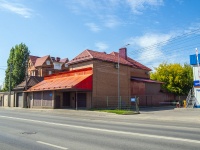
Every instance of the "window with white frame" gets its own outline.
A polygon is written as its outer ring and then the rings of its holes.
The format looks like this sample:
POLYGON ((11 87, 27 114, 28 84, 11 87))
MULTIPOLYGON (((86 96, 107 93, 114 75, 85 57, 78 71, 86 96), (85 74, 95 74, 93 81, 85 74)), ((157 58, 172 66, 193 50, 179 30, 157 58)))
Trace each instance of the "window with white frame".
POLYGON ((48 59, 46 62, 47 65, 50 65, 50 61, 48 59))
POLYGON ((65 65, 66 69, 68 66, 68 64, 66 62, 65 65))

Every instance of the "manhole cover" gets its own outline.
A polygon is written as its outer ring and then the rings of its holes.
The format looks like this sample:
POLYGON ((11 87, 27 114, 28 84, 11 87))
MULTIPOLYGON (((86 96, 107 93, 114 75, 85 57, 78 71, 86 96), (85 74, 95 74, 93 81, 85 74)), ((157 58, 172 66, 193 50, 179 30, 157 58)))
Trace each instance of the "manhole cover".
POLYGON ((21 134, 36 134, 38 132, 24 132, 21 134))

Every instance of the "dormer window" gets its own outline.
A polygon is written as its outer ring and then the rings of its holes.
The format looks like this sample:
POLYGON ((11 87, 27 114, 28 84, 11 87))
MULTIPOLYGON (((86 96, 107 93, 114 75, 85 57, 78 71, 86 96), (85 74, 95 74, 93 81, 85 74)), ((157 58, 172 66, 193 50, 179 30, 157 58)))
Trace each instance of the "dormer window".
POLYGON ((66 69, 68 66, 68 64, 66 62, 65 65, 66 69))
POLYGON ((50 65, 50 61, 48 59, 46 62, 46 65, 50 65))

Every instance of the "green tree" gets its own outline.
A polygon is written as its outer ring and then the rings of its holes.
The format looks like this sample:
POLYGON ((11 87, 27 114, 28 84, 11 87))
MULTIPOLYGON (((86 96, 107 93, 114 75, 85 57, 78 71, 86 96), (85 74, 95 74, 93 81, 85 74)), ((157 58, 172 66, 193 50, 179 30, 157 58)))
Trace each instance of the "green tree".
POLYGON ((161 87, 171 93, 173 93, 177 95, 187 95, 190 89, 192 88, 193 84, 193 77, 192 68, 190 65, 186 64, 182 65, 177 63, 172 64, 168 64, 164 62, 165 63, 160 64, 157 68, 153 68, 156 70, 150 74, 150 78, 154 80, 160 81, 165 83, 161 87))
POLYGON ((17 46, 11 48, 9 57, 7 61, 7 68, 5 72, 5 84, 4 91, 8 91, 9 90, 10 82, 11 80, 11 90, 17 85, 23 81, 25 79, 26 65, 28 58, 30 52, 29 52, 28 48, 25 44, 21 43, 22 44, 16 45, 17 46))

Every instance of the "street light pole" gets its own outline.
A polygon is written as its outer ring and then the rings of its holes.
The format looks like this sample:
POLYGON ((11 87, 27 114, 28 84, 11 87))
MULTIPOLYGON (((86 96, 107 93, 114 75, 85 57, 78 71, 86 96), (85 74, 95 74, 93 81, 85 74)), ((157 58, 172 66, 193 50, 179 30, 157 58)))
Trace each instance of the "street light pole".
POLYGON ((8 101, 9 105, 10 107, 11 99, 11 76, 12 68, 12 64, 10 64, 9 77, 9 103, 8 101))
POLYGON ((122 109, 120 107, 120 72, 119 59, 119 54, 120 52, 118 50, 118 67, 117 65, 118 69, 118 109, 122 109))
MULTIPOLYGON (((120 62, 120 55, 119 57, 120 53, 120 49, 119 48, 118 55, 118 66, 117 64, 118 70, 118 109, 121 109, 121 103, 120 90, 120 65, 119 60, 120 62)), ((129 45, 131 44, 126 44, 124 47, 125 47, 125 48, 129 45)))

